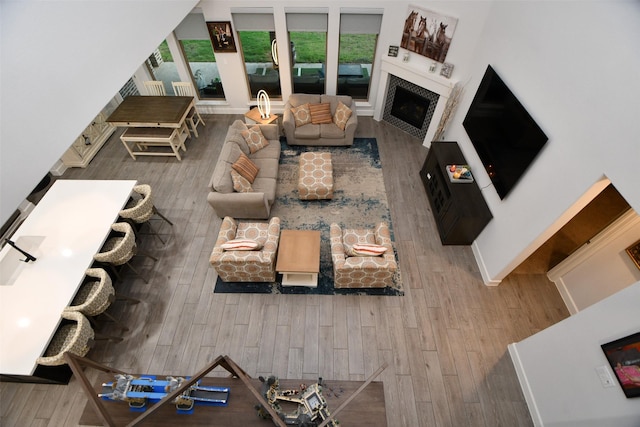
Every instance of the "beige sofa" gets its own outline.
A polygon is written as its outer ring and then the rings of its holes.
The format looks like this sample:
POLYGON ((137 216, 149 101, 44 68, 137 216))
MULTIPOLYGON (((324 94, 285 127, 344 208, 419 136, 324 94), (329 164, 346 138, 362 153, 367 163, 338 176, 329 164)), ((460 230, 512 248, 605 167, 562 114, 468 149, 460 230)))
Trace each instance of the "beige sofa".
POLYGON ((281 147, 280 147, 278 126, 274 124, 264 125, 258 125, 262 133, 269 144, 265 147, 252 154, 241 132, 249 128, 242 120, 236 120, 229 128, 220 154, 209 185, 208 201, 220 218, 228 216, 235 218, 252 219, 268 219, 270 215, 270 209, 275 200, 277 180, 281 147), (260 169, 252 185, 253 192, 235 192, 231 175, 232 165, 239 157, 242 152, 260 169))
POLYGON ((313 94, 292 94, 285 105, 283 116, 283 126, 288 145, 331 146, 349 146, 353 144, 353 140, 357 126, 357 113, 355 107, 355 103, 350 96, 315 95, 313 94), (339 102, 340 101, 352 110, 352 114, 347 122, 344 131, 333 123, 321 124, 313 124, 311 123, 296 127, 295 119, 291 109, 307 103, 310 104, 329 103, 331 107, 331 111, 332 117, 335 113, 339 102))

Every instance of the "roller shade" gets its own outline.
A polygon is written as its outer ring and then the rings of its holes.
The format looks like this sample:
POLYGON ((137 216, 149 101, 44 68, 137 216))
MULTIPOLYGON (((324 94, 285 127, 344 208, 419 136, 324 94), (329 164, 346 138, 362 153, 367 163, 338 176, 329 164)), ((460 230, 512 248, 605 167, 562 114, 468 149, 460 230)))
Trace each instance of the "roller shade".
POLYGON ((268 13, 232 13, 232 16, 236 31, 275 31, 275 25, 272 13, 268 13))
POLYGON ((301 32, 305 31, 314 32, 327 32, 328 26, 328 15, 323 13, 287 13, 286 16, 287 27, 288 31, 292 31, 301 32))
POLYGON ((382 14, 346 14, 344 13, 340 15, 340 34, 379 34, 381 26, 382 18, 382 14))
POLYGON ((204 17, 202 13, 189 13, 176 28, 174 32, 178 40, 210 40, 210 38, 204 17))

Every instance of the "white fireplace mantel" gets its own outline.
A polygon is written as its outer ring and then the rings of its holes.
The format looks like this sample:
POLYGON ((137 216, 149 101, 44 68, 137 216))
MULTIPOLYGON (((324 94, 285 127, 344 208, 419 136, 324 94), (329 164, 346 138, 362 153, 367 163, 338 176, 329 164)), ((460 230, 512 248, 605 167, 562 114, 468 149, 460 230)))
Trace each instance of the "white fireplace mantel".
MULTIPOLYGON (((400 57, 384 57, 381 61, 381 81, 380 87, 388 88, 388 83, 389 75, 394 75, 402 79, 424 88, 439 95, 439 98, 434 111, 433 117, 429 125, 423 144, 424 146, 429 147, 434 136, 448 100, 455 85, 456 81, 417 68, 410 63, 404 63, 400 57)), ((378 97, 374 110, 374 120, 381 121, 383 117, 387 93, 382 97, 378 97)))

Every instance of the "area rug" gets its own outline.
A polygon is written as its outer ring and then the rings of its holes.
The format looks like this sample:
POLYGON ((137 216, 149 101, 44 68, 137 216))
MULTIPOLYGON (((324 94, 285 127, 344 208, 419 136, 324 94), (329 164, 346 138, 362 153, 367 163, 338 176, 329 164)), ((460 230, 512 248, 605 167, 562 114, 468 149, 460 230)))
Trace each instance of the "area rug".
POLYGON ((393 230, 387 200, 376 138, 356 138, 353 145, 349 147, 326 147, 288 146, 283 136, 281 140, 282 150, 280 161, 276 198, 270 214, 281 219, 281 229, 306 230, 316 230, 321 232, 320 270, 317 288, 299 287, 282 287, 280 274, 274 283, 246 283, 224 282, 218 278, 214 293, 264 293, 332 295, 339 294, 374 295, 386 295, 391 296, 404 295, 400 271, 395 275, 393 284, 385 288, 361 289, 336 289, 333 285, 333 274, 330 247, 330 224, 335 222, 346 228, 374 228, 377 223, 383 221, 388 222, 393 242, 393 230), (300 154, 307 151, 330 152, 332 156, 334 191, 332 200, 303 201, 298 199, 297 184, 299 158, 300 154))

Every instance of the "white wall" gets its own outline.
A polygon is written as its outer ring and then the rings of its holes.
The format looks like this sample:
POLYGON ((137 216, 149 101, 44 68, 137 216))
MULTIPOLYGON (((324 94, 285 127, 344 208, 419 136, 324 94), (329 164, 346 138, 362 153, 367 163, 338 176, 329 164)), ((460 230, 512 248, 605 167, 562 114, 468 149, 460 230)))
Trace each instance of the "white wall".
POLYGON ((638 95, 640 91, 640 59, 637 43, 640 38, 640 3, 636 1, 546 2, 534 1, 494 2, 477 45, 473 61, 465 73, 471 80, 446 138, 459 142, 481 188, 494 217, 476 241, 473 248, 486 283, 498 282, 532 252, 547 237, 557 230, 570 216, 556 222, 593 185, 606 175, 636 212, 640 212, 640 194, 638 173, 640 122, 638 118, 638 95), (481 164, 461 124, 488 63, 493 66, 549 137, 548 143, 522 179, 504 200, 500 200, 481 164))
POLYGON ((127 81, 140 65, 195 5, 198 0, 168 0, 160 2, 99 0, 90 2, 72 1, 4 1, 0 2, 0 44, 2 71, 0 78, 0 224, 4 223, 12 213, 96 115, 127 81))
POLYGON ((606 365, 610 376, 614 375, 600 346, 606 343, 640 331, 640 318, 638 309, 640 301, 640 281, 598 303, 520 342, 508 347, 535 424, 549 427, 562 426, 599 427, 603 426, 636 427, 640 425, 640 402, 639 398, 627 399, 616 381, 615 387, 603 388, 595 369, 606 365))

